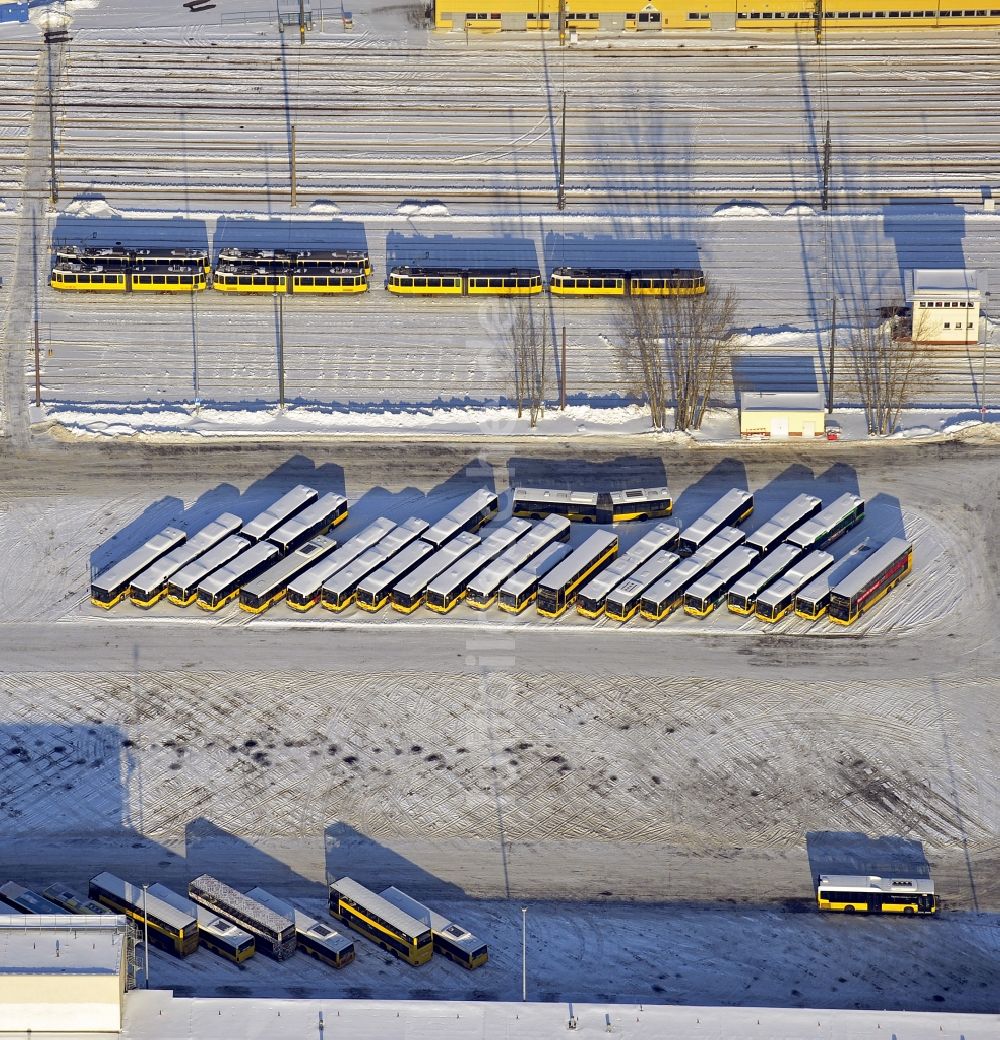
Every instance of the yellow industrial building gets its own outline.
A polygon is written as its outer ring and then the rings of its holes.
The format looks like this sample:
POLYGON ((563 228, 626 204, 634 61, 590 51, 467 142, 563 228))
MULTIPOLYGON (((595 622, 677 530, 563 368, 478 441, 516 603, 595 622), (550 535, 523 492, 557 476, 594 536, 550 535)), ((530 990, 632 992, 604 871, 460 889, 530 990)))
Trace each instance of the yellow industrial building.
POLYGON ((745 391, 739 394, 740 435, 744 437, 763 437, 775 439, 796 438, 812 438, 825 436, 825 420, 823 396, 820 392, 745 391))
MULTIPOLYGON (((442 30, 487 32, 505 30, 557 31, 561 35, 592 32, 636 32, 681 29, 814 31, 816 14, 813 2, 740 0, 659 0, 641 5, 627 0, 460 0, 435 0, 435 27, 442 30)), ((846 30, 943 28, 947 29, 997 27, 1000 23, 1000 7, 972 8, 954 0, 934 0, 918 9, 904 0, 889 0, 881 6, 866 0, 830 0, 822 5, 822 31, 846 30)))

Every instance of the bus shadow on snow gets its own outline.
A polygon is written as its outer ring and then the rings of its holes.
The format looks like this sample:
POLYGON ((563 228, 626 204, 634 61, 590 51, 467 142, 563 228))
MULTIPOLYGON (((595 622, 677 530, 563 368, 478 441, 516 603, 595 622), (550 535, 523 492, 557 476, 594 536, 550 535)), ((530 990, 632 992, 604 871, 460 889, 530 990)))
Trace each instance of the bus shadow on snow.
MULTIPOLYGON (((806 841, 808 862, 814 886, 819 875, 840 874, 926 879, 931 877, 930 867, 922 842, 898 835, 888 835, 873 837, 857 832, 818 831, 806 833, 806 841)), ((864 760, 857 759, 843 768, 850 770, 864 770, 864 760)))
POLYGON ((334 463, 317 463, 303 455, 294 455, 242 491, 230 484, 220 484, 204 491, 188 506, 177 496, 165 496, 147 506, 138 516, 93 549, 90 555, 90 581, 168 526, 178 527, 190 537, 222 513, 231 512, 248 521, 268 505, 297 484, 306 484, 322 494, 329 492, 345 494, 344 468, 334 463))
POLYGON ((651 454, 644 456, 636 455, 620 456, 602 461, 581 458, 569 459, 552 459, 516 456, 510 458, 507 464, 508 481, 511 487, 530 487, 589 492, 612 491, 640 487, 662 487, 668 484, 666 468, 663 459, 658 455, 651 454), (627 479, 621 475, 625 472, 629 473, 627 479))
POLYGON ((727 458, 720 461, 696 481, 690 484, 674 497, 674 518, 682 528, 692 522, 714 503, 731 489, 750 490, 745 467, 739 460, 727 458))

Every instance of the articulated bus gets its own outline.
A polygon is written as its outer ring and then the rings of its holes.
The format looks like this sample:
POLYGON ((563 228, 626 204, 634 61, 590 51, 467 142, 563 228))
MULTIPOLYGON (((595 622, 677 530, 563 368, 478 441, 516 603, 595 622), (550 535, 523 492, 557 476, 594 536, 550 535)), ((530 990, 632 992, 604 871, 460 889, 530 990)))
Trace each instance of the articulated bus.
POLYGON ((605 610, 607 598, 613 589, 636 570, 658 551, 671 549, 676 545, 680 531, 675 524, 659 523, 625 553, 619 556, 608 566, 583 586, 577 597, 577 612, 586 618, 598 618, 605 610))
POLYGON ((933 881, 929 879, 885 878, 878 876, 819 875, 817 879, 817 901, 819 910, 826 911, 877 913, 899 913, 905 915, 926 915, 936 913, 937 905, 933 881))
POLYGON ((479 536, 466 532, 462 532, 449 540, 415 567, 392 584, 389 597, 393 609, 405 614, 413 613, 425 600, 427 587, 430 582, 447 570, 459 559, 478 547, 481 542, 479 536))
POLYGON ((232 559, 229 563, 210 574, 200 582, 197 588, 197 604, 199 608, 213 612, 218 610, 238 596, 242 587, 264 572, 278 555, 278 548, 266 542, 258 542, 232 559))
POLYGON ((199 929, 199 945, 231 962, 239 964, 253 956, 256 949, 254 937, 248 932, 163 885, 158 883, 149 886, 148 893, 162 900, 176 909, 195 918, 199 929))
POLYGON ((385 289, 396 295, 503 295, 508 296, 531 295, 543 292, 542 273, 537 268, 483 269, 454 269, 423 267, 397 266, 389 271, 385 289))
POLYGON ((549 282, 549 292, 556 295, 657 296, 703 294, 706 290, 705 276, 701 269, 656 269, 618 270, 561 267, 553 270, 549 282))
POLYGON ((194 916, 181 911, 139 887, 129 883, 106 871, 89 880, 89 896, 117 913, 124 914, 141 926, 148 925, 150 943, 181 958, 188 956, 196 952, 199 942, 199 928, 194 916))
POLYGON ((291 904, 274 896, 259 886, 248 891, 249 896, 275 912, 292 920, 295 924, 297 948, 304 953, 329 966, 340 969, 354 960, 356 954, 354 941, 299 910, 291 904))
POLYGON ((908 575, 912 568, 913 547, 911 543, 901 538, 893 538, 867 557, 864 563, 831 588, 828 616, 831 621, 843 625, 853 624, 861 615, 875 605, 908 575))
POLYGON ((247 539, 237 535, 230 535, 212 549, 174 574, 167 582, 167 597, 170 602, 178 606, 188 606, 196 601, 199 583, 206 577, 216 571, 252 545, 247 539))
POLYGON ((282 555, 286 555, 316 536, 325 534, 348 518, 347 500, 343 496, 332 493, 327 493, 298 513, 276 530, 267 536, 267 540, 278 547, 282 555))
POLYGON ((813 579, 796 594, 794 602, 794 611, 797 616, 810 621, 815 621, 825 614, 829 606, 831 590, 857 568, 861 566, 873 551, 874 547, 866 540, 829 568, 813 579))
POLYGON ((0 885, 0 902, 11 907, 20 913, 40 915, 57 915, 64 916, 70 914, 67 910, 57 903, 13 881, 8 881, 0 885))
POLYGON ((820 550, 814 550, 791 567, 784 575, 758 595, 754 607, 755 618, 771 623, 777 622, 794 608, 795 596, 801 589, 831 566, 834 561, 833 556, 820 550))
POLYGON ((316 501, 320 497, 317 491, 305 485, 297 485, 266 508, 244 525, 240 534, 254 542, 260 542, 278 529, 302 509, 316 501))
POLYGON ((332 917, 344 923, 388 952, 414 966, 427 963, 433 954, 433 942, 430 927, 402 911, 387 900, 347 877, 343 877, 329 887, 329 912, 332 917))
POLYGON ((92 915, 99 916, 112 914, 111 910, 95 900, 84 897, 72 889, 62 884, 53 884, 43 890, 42 894, 44 898, 56 904, 71 915, 92 915))
POLYGON ((128 595, 132 580, 169 552, 186 541, 186 535, 177 528, 167 527, 129 555, 100 574, 91 584, 91 603, 108 610, 128 595))
POLYGON ((420 565, 423 560, 434 552, 434 546, 420 539, 407 545, 357 584, 354 600, 357 605, 368 612, 378 612, 389 600, 392 588, 396 583, 420 565))
POLYGON ((428 542, 436 548, 440 548, 449 539, 462 532, 475 532, 497 514, 499 503, 497 495, 484 487, 470 495, 444 517, 425 531, 421 536, 424 541, 428 542))
POLYGON ((805 549, 824 549, 857 525, 863 520, 865 511, 865 501, 855 494, 846 493, 838 498, 809 521, 792 532, 787 540, 805 549))
POLYGON ((293 920, 274 911, 212 876, 204 874, 188 883, 188 895, 194 902, 236 924, 254 936, 256 950, 275 960, 285 960, 294 954, 296 947, 296 934, 293 920))
POLYGON ((434 952, 442 955, 470 971, 488 961, 488 948, 486 944, 469 932, 395 887, 388 887, 380 895, 394 906, 430 927, 432 935, 434 952))
MULTIPOLYGON (((752 569, 731 586, 728 593, 727 604, 731 612, 744 616, 754 613, 757 597, 782 577, 795 562, 804 554, 800 547, 786 543, 780 545, 758 560, 752 569)), ((744 544, 748 547, 757 550, 757 546, 751 546, 748 539, 744 544)))
POLYGON ((513 518, 486 535, 478 547, 460 558, 445 571, 434 577, 426 587, 425 602, 429 609, 438 613, 448 613, 465 597, 468 584, 482 569, 515 544, 519 538, 531 528, 530 522, 517 518, 513 518))
POLYGON ((169 579, 184 567, 198 559, 229 536, 236 533, 241 528, 242 520, 233 513, 223 513, 219 517, 169 553, 162 557, 131 581, 129 593, 130 601, 137 607, 147 609, 167 595, 169 579))
POLYGON ((396 527, 394 522, 384 517, 379 517, 374 522, 340 546, 331 554, 293 579, 289 584, 286 595, 286 602, 292 609, 302 612, 308 610, 320 601, 323 585, 337 573, 377 544, 396 527))
POLYGON ((512 514, 517 516, 540 520, 552 514, 563 516, 572 522, 599 523, 599 495, 595 493, 549 489, 518 487, 512 490, 512 514))
POLYGON ((687 589, 684 596, 684 613, 703 619, 725 602, 728 592, 735 582, 754 566, 759 558, 758 551, 742 546, 729 553, 710 570, 687 589))
POLYGON ((549 545, 536 554, 527 564, 506 580, 500 588, 497 595, 497 604, 502 611, 513 614, 518 614, 536 600, 539 583, 543 577, 567 557, 571 551, 571 546, 557 542, 549 545))
POLYGON ((667 487, 628 489, 599 494, 599 523, 603 524, 633 521, 642 521, 670 516, 673 509, 673 502, 667 487))
POLYGON ((618 537, 607 531, 596 531, 587 538, 585 542, 539 581, 536 602, 536 609, 539 615, 551 618, 559 617, 574 602, 577 592, 587 578, 616 556, 618 548, 618 537))
POLYGON ((605 614, 613 620, 625 623, 638 613, 642 596, 652 584, 669 571, 681 559, 675 553, 663 550, 655 553, 642 565, 608 594, 605 604, 605 614))
POLYGON ((285 597, 289 582, 308 568, 333 552, 337 545, 336 540, 320 534, 290 554, 279 559, 256 577, 242 585, 239 591, 239 608, 247 613, 260 614, 285 597))
POLYGON ((745 537, 744 532, 736 528, 725 527, 701 546, 695 554, 681 561, 647 589, 640 598, 640 615, 648 620, 659 621, 665 618, 684 603, 684 595, 688 588, 727 554, 741 544, 745 537))
POLYGON ((763 556, 769 553, 786 539, 795 530, 818 513, 822 507, 822 501, 817 497, 806 494, 800 494, 775 514, 756 531, 749 535, 744 543, 749 547, 756 549, 763 556))
POLYGON ((567 518, 559 515, 552 515, 533 527, 505 552, 470 580, 465 591, 465 601, 470 607, 480 610, 488 609, 496 600, 501 586, 513 575, 546 548, 557 542, 568 542, 571 531, 571 523, 567 518))
POLYGON ((737 526, 750 516, 754 508, 754 499, 752 493, 739 489, 732 489, 717 501, 696 520, 681 532, 677 550, 680 556, 690 556, 725 527, 737 526))

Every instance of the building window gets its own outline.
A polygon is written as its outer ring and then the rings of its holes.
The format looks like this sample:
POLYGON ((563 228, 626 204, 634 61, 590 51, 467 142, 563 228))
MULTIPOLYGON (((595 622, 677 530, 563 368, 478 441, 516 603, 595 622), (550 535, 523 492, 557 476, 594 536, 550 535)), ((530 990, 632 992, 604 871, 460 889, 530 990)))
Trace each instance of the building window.
POLYGON ((943 324, 943 328, 946 329, 950 329, 951 327, 951 323, 949 322, 944 322, 943 324))

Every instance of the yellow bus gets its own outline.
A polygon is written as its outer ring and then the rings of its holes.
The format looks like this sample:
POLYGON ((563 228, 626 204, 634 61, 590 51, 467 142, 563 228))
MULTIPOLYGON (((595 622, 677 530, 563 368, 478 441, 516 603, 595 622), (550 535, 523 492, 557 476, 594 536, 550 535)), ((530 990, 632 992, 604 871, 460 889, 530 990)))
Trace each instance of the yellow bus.
POLYGON ((933 882, 929 879, 885 878, 878 876, 820 875, 817 879, 817 907, 822 911, 878 913, 896 913, 905 915, 932 914, 938 911, 933 882))
POLYGON ((577 591, 585 580, 616 555, 618 548, 618 537, 607 531, 595 531, 589 538, 556 567, 542 578, 538 585, 536 609, 541 616, 553 618, 559 617, 575 600, 577 591))
POLYGON ((428 925, 412 917, 385 899, 348 877, 343 877, 329 887, 329 913, 335 919, 344 923, 388 952, 414 966, 425 964, 431 959, 433 951, 432 933, 428 925))

